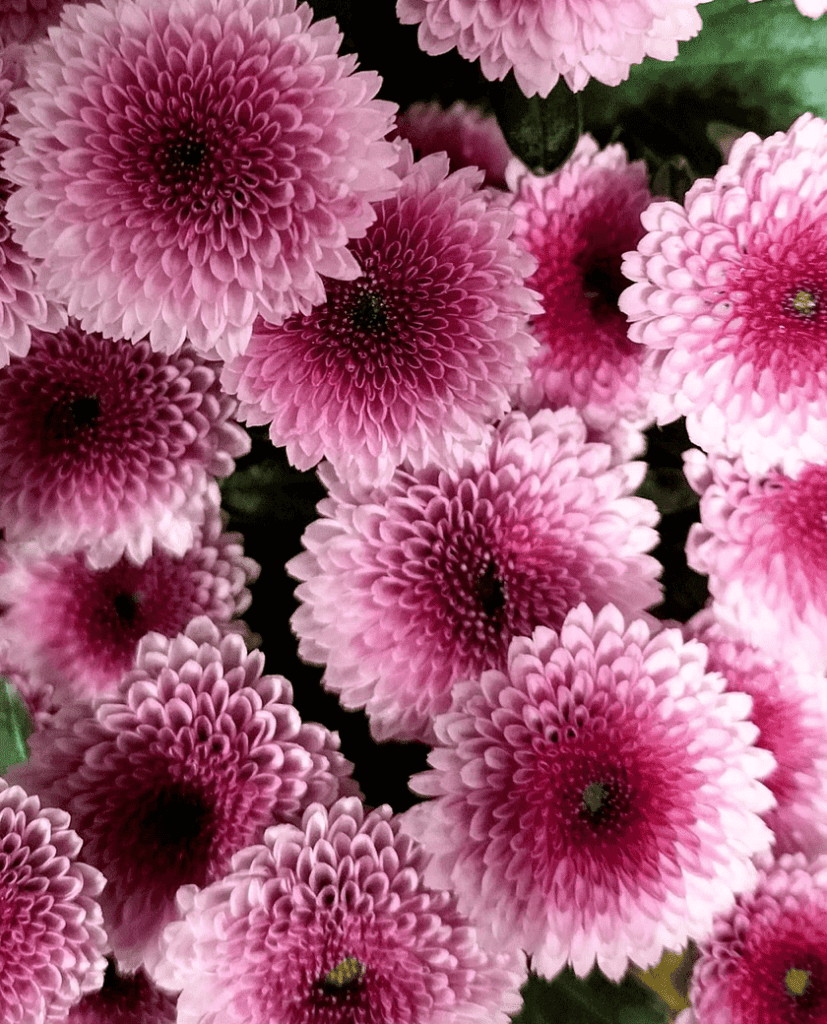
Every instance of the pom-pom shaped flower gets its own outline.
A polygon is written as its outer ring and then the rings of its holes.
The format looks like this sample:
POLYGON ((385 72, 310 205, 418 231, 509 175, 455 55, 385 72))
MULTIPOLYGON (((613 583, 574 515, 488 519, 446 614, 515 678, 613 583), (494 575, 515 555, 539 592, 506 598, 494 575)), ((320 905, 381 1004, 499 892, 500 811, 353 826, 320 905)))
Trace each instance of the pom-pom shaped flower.
POLYGON ((827 194, 827 121, 804 113, 786 133, 779 132, 763 141, 750 132, 734 142, 727 162, 712 179, 698 179, 687 193, 683 207, 671 201, 654 202, 641 218, 648 232, 623 262, 623 273, 634 282, 620 297, 619 306, 630 318, 629 338, 655 350, 660 372, 651 408, 661 424, 684 414, 690 439, 709 453, 741 455, 751 475, 776 467, 791 475, 806 462, 827 462, 827 194))
POLYGON ((519 160, 512 160, 505 175, 514 198, 510 208, 516 216, 515 241, 538 259, 538 268, 527 282, 542 294, 543 312, 533 319, 532 329, 542 343, 540 353, 531 362, 531 381, 523 391, 521 406, 532 412, 546 404, 556 408, 570 404, 578 408, 589 426, 605 431, 623 417, 648 427, 648 403, 653 374, 644 368, 645 350, 627 338, 628 322, 617 306, 618 297, 629 282, 620 273, 622 254, 636 245, 644 233, 639 217, 651 201, 644 161, 629 163, 623 145, 614 144, 601 151, 592 136, 583 135, 573 153, 558 171, 542 177, 533 175, 519 160))
POLYGON ((428 757, 433 770, 412 776, 411 789, 436 799, 402 814, 403 826, 435 856, 426 872, 427 883, 456 890, 459 907, 501 947, 517 945, 532 957, 532 970, 551 978, 568 963, 582 977, 596 964, 610 979, 619 980, 632 960, 643 968, 658 962, 664 947, 676 949, 711 932, 713 914, 730 908, 735 894, 753 886, 756 875, 750 856, 769 848, 773 834, 759 816, 774 803, 771 792, 758 781, 774 768, 773 755, 752 745, 759 731, 749 720, 750 697, 726 691, 723 676, 705 670, 706 648, 698 642, 685 642, 677 628, 653 634, 644 619, 628 621, 610 604, 595 615, 583 604, 569 613, 559 633, 542 626, 510 643, 507 672, 492 670, 454 687, 452 709, 436 719, 437 747, 428 757))
POLYGON ((526 977, 525 959, 521 953, 491 954, 479 948, 474 931, 457 911, 453 894, 431 891, 421 882, 426 859, 420 845, 399 834, 399 822, 386 804, 366 814, 358 799, 339 799, 327 812, 320 804, 307 807, 300 827, 289 825, 268 828, 262 844, 236 854, 229 875, 201 891, 194 885, 183 887, 177 897, 182 919, 166 927, 163 958, 155 973, 160 985, 181 991, 178 1000, 179 1020, 210 1024, 268 1024, 273 1021, 369 1024, 392 1020, 395 1024, 505 1024, 521 1005, 519 990, 526 977))
POLYGON ((491 667, 504 667, 510 638, 542 624, 559 625, 569 609, 584 600, 596 609, 611 599, 634 613, 660 601, 659 563, 647 553, 657 542, 657 510, 652 502, 632 495, 645 473, 644 463, 627 463, 609 468, 614 454, 608 445, 586 443, 584 422, 572 408, 557 411, 543 410, 531 419, 518 412, 507 415, 473 457, 456 473, 431 465, 416 474, 400 469, 386 489, 355 495, 323 466, 319 473, 332 494, 318 505, 322 518, 309 526, 302 539, 306 550, 287 563, 287 571, 302 582, 295 591, 301 604, 291 619, 303 659, 327 665, 323 680, 347 708, 366 707, 374 737, 432 741, 434 714, 448 710, 452 682, 491 667))
POLYGON ((776 768, 763 781, 778 803, 762 816, 776 836, 772 854, 803 852, 810 858, 827 851, 827 692, 824 676, 794 671, 788 664, 777 661, 750 645, 736 638, 723 628, 710 609, 704 609, 686 623, 685 635, 701 640, 709 650, 707 669, 724 674, 728 690, 745 692, 753 698, 750 719, 761 730, 756 745, 769 750, 777 762, 776 768))
POLYGON ((66 1019, 67 1010, 85 993, 99 989, 103 981, 107 943, 98 899, 106 881, 99 871, 78 859, 82 844, 64 809, 42 807, 37 797, 0 777, 0 1017, 5 1024, 58 1024, 66 1019))
POLYGON ((292 687, 281 675, 262 676, 264 660, 261 652, 248 653, 239 635, 224 635, 205 617, 199 617, 173 640, 150 632, 139 644, 135 669, 125 676, 117 696, 76 701, 62 707, 48 728, 31 734, 29 762, 10 768, 8 773, 47 804, 66 808, 84 842, 84 857, 101 870, 109 882, 101 899, 106 927, 121 969, 151 966, 162 927, 175 916, 175 892, 183 883, 205 885, 226 873, 233 853, 259 840, 267 826, 280 821, 297 822, 309 802, 331 803, 341 795, 352 795, 359 788, 348 776, 353 767, 338 751, 338 735, 315 723, 303 724, 292 702, 292 687))
POLYGON ((85 333, 73 322, 54 335, 36 331, 29 354, 0 370, 0 523, 9 542, 35 542, 41 551, 69 553, 83 548, 92 567, 109 567, 125 554, 138 565, 149 557, 154 542, 180 558, 191 547, 209 509, 221 503, 216 479, 231 474, 235 458, 250 451, 250 439, 232 418, 238 402, 221 391, 217 370, 188 346, 171 356, 152 352, 147 342, 112 341, 85 333))
POLYGON ((147 977, 143 969, 131 975, 121 975, 110 960, 107 967, 102 988, 86 996, 71 1009, 64 1024, 176 1024, 176 999, 157 988, 147 977))
POLYGON ((760 877, 753 892, 739 896, 734 907, 716 920, 713 935, 700 945, 700 957, 694 967, 689 997, 697 1024, 815 1024, 823 1020, 827 987, 827 855, 810 861, 802 854, 780 856, 775 863, 770 857, 759 857, 760 877))
POLYGON ((684 453, 684 470, 690 484, 700 495, 700 522, 691 525, 685 546, 689 567, 707 575, 715 613, 724 624, 739 631, 745 640, 775 657, 806 670, 821 672, 827 669, 827 523, 823 517, 827 501, 827 466, 806 465, 792 477, 775 470, 760 476, 749 475, 742 460, 709 455, 694 449, 684 453))
POLYGON ((540 311, 535 294, 523 284, 536 262, 509 239, 513 216, 479 190, 481 172, 466 167, 446 177, 449 164, 444 154, 429 156, 413 165, 410 145, 406 143, 398 166, 404 177, 398 194, 377 206, 377 219, 365 237, 350 246, 365 273, 356 281, 330 284, 326 303, 306 316, 300 314, 277 327, 258 320, 247 352, 229 365, 221 382, 241 399, 239 416, 251 424, 269 423, 272 443, 285 446, 289 460, 300 469, 308 469, 326 457, 343 477, 354 476, 366 483, 387 483, 396 467, 406 458, 418 469, 431 459, 456 460, 482 443, 485 422, 503 415, 510 407, 510 395, 528 376, 527 362, 538 346, 527 328, 529 314, 540 311))
POLYGON ((480 109, 458 100, 445 110, 437 101, 429 103, 416 102, 396 117, 398 134, 410 142, 417 157, 443 151, 447 153, 452 171, 467 166, 477 166, 485 172, 485 184, 489 186, 505 186, 505 167, 512 156, 495 116, 483 114, 480 109))
POLYGON ((417 24, 419 48, 432 55, 442 54, 455 47, 463 58, 472 61, 479 59, 483 75, 490 80, 502 80, 511 70, 524 95, 546 97, 562 75, 572 91, 581 91, 591 77, 612 87, 627 79, 631 65, 641 63, 646 55, 662 60, 674 60, 678 52, 678 41, 690 39, 702 28, 696 5, 704 0, 629 0, 619 7, 579 4, 572 0, 473 0, 459 5, 449 0, 397 0, 397 14, 402 24, 417 24))
POLYGON ((259 576, 259 565, 243 554, 241 534, 222 532, 222 513, 212 509, 196 544, 179 559, 157 549, 140 567, 123 558, 109 569, 90 570, 80 555, 31 558, 6 549, 0 572, 0 604, 7 607, 0 617, 0 639, 9 640, 8 658, 29 681, 22 692, 50 683, 58 696, 93 696, 113 689, 125 672, 132 668, 138 642, 148 632, 158 632, 170 638, 183 630, 193 618, 204 614, 223 632, 234 631, 252 639, 245 626, 235 618, 247 609, 252 599, 247 585, 259 576))
POLYGON ((18 188, 6 205, 14 236, 29 255, 44 259, 39 280, 88 329, 114 338, 149 339, 155 351, 175 352, 187 338, 200 352, 227 358, 244 351, 257 313, 275 321, 324 300, 322 277, 356 278, 360 268, 346 249, 348 238, 361 236, 374 217, 369 203, 393 192, 395 147, 382 137, 391 129, 395 104, 373 99, 382 81, 374 72, 354 72, 357 55, 337 56, 340 37, 334 19, 313 23, 310 6, 291 0, 173 0, 160 6, 147 0, 103 0, 85 7, 66 5, 59 26, 34 47, 28 70, 28 86, 15 94, 18 113, 8 120, 8 130, 19 141, 4 157, 5 173, 18 188))

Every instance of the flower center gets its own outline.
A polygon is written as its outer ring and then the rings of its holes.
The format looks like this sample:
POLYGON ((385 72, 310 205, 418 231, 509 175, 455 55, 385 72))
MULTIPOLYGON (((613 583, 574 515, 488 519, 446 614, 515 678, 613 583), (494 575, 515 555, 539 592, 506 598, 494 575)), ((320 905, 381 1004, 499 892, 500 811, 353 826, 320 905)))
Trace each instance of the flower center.
POLYGON ((168 180, 183 181, 195 181, 207 155, 207 147, 203 138, 196 136, 177 139, 162 149, 161 160, 164 175, 168 180))
POLYGON ((505 607, 506 601, 502 582, 496 574, 496 566, 493 560, 488 562, 486 569, 473 586, 474 591, 480 604, 486 616, 493 617, 505 607))
POLYGON ((355 988, 364 977, 367 966, 354 956, 348 956, 324 976, 320 983, 327 991, 355 988))
POLYGON ((609 800, 609 793, 602 783, 595 782, 588 785, 584 791, 583 796, 583 807, 593 818, 606 806, 609 800))
POLYGON ((113 602, 116 612, 120 620, 126 624, 131 625, 135 618, 140 602, 140 595, 137 593, 127 593, 123 592, 116 595, 113 602))
POLYGON ((794 295, 789 297, 788 302, 791 312, 803 319, 811 319, 816 316, 819 306, 817 295, 814 291, 803 288, 799 288, 794 295))
POLYGON ((76 426, 80 428, 92 425, 96 422, 100 414, 100 403, 97 396, 83 396, 74 400, 70 405, 69 410, 76 426))
POLYGON ((374 335, 385 333, 388 327, 387 305, 382 296, 376 293, 361 290, 357 293, 351 312, 351 321, 355 330, 374 335))
POLYGON ((807 989, 810 979, 810 972, 805 970, 794 968, 789 968, 785 976, 785 986, 788 993, 794 997, 799 997, 803 995, 807 989))
POLYGON ((156 848, 160 846, 176 855, 180 851, 184 856, 187 851, 187 845, 200 836, 203 832, 210 815, 210 810, 200 795, 196 793, 162 790, 157 795, 145 820, 146 829, 151 830, 156 848))

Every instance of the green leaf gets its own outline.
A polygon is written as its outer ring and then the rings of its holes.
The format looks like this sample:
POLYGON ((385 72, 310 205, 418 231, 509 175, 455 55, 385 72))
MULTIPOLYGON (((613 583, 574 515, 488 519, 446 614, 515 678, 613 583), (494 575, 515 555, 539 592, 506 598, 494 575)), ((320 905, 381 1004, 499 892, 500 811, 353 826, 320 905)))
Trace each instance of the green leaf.
POLYGON ((551 983, 531 973, 522 990, 524 1002, 521 1012, 512 1019, 513 1024, 634 1024, 667 1024, 669 1017, 668 1009, 660 998, 630 973, 619 983, 610 982, 596 967, 585 979, 578 978, 570 968, 565 968, 551 983))
POLYGON ((545 100, 537 96, 527 98, 517 84, 512 71, 502 83, 492 83, 489 97, 501 128, 511 151, 535 174, 548 174, 561 165, 573 152, 582 131, 581 101, 579 94, 574 94, 562 78, 545 100))
POLYGON ((0 677, 0 775, 4 774, 10 765, 28 761, 27 737, 31 734, 33 726, 24 703, 14 688, 4 678, 0 677))

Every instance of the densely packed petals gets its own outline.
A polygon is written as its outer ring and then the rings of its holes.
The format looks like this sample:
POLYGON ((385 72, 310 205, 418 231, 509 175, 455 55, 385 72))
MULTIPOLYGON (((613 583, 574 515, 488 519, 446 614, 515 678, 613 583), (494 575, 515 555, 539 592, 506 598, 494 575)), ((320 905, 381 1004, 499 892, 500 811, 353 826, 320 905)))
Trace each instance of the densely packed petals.
POLYGON ((773 835, 760 816, 775 800, 761 781, 776 764, 770 752, 754 746, 759 728, 748 720, 751 701, 745 693, 727 693, 722 675, 705 671, 706 648, 698 642, 684 642, 679 628, 652 632, 644 619, 627 620, 610 604, 595 615, 582 604, 570 612, 558 633, 543 626, 511 642, 507 671, 491 670, 454 686, 452 709, 436 719, 437 745, 428 758, 433 769, 413 776, 409 785, 416 793, 435 798, 402 814, 403 827, 434 855, 425 881, 457 891, 459 908, 501 948, 522 947, 531 957, 532 969, 551 979, 568 963, 583 977, 596 965, 612 980, 621 979, 631 960, 643 968, 658 962, 664 948, 677 949, 710 933, 714 914, 731 908, 735 894, 752 888, 756 875, 751 856, 769 849, 773 835))
POLYGON ((301 604, 291 619, 302 659, 326 665, 323 684, 339 694, 344 708, 365 707, 374 737, 433 740, 433 715, 448 710, 452 682, 491 667, 504 667, 509 640, 542 624, 559 625, 570 608, 584 600, 596 609, 612 599, 631 614, 660 602, 659 563, 647 553, 657 542, 657 509, 650 500, 632 496, 645 472, 645 463, 616 464, 609 444, 587 443, 585 426, 574 408, 557 411, 543 410, 530 419, 517 411, 506 416, 459 471, 447 471, 435 463, 416 473, 400 468, 387 488, 356 492, 323 466, 319 473, 332 494, 317 506, 322 517, 308 527, 302 540, 306 550, 287 563, 287 572, 302 582, 295 591, 301 604))
POLYGON ((139 644, 135 668, 124 677, 117 695, 90 700, 80 699, 63 706, 47 727, 30 736, 30 761, 10 768, 8 774, 50 805, 66 808, 84 842, 84 856, 104 873, 108 884, 100 900, 109 937, 120 967, 126 971, 153 964, 162 927, 175 916, 174 894, 183 883, 205 885, 226 873, 233 853, 260 840, 265 828, 276 822, 297 822, 307 804, 318 801, 329 805, 340 796, 358 792, 350 763, 340 755, 338 736, 320 725, 302 722, 292 702, 292 687, 281 675, 262 675, 264 659, 260 652, 247 653, 242 639, 234 633, 223 637, 207 617, 199 617, 173 640, 150 632, 139 644))
POLYGON ((376 206, 377 218, 365 237, 349 247, 364 272, 356 281, 329 283, 327 301, 308 315, 297 315, 277 327, 258 320, 247 352, 229 364, 222 376, 223 386, 240 397, 239 417, 251 424, 268 424, 272 443, 285 446, 289 460, 300 469, 308 469, 326 457, 341 476, 385 485, 403 459, 419 469, 432 459, 457 462, 482 443, 486 423, 506 413, 517 386, 528 379, 527 363, 539 346, 528 330, 528 316, 541 310, 535 293, 524 285, 536 262, 509 239, 514 217, 501 205, 492 203, 479 188, 482 172, 466 167, 449 175, 446 154, 431 155, 414 164, 409 143, 403 145, 398 168, 404 180, 397 195, 376 206))
POLYGON ((524 95, 546 97, 562 75, 572 90, 580 91, 592 77, 610 86, 627 79, 631 65, 641 63, 646 55, 662 60, 674 60, 678 52, 678 42, 694 37, 702 27, 696 5, 704 0, 628 0, 612 6, 596 3, 583 4, 570 0, 466 0, 397 0, 397 14, 402 24, 417 24, 420 49, 434 55, 456 48, 462 57, 471 61, 479 59, 483 75, 490 80, 502 80, 511 70, 524 95))
POLYGON ((99 898, 106 882, 102 874, 85 862, 85 852, 65 810, 42 806, 39 798, 0 777, 0 1016, 5 1024, 58 1024, 66 1019, 68 1008, 85 994, 100 988, 104 975, 107 937, 103 929, 99 898))
MULTIPOLYGON (((0 45, 27 44, 44 35, 48 27, 57 23, 66 0, 4 0, 0 14, 0 45)), ((73 0, 84 4, 88 0, 73 0)))
POLYGON ((82 549, 94 569, 112 565, 125 555, 138 564, 148 559, 154 542, 179 558, 191 547, 209 511, 220 503, 217 479, 233 472, 234 459, 250 450, 249 436, 232 418, 238 402, 221 391, 217 369, 188 346, 171 356, 153 352, 147 342, 112 341, 86 333, 74 322, 54 334, 34 330, 31 349, 25 358, 14 358, 0 373, 0 524, 9 542, 31 542, 42 551, 67 554, 82 549))
POLYGON ((3 157, 6 176, 18 187, 5 206, 16 238, 28 255, 42 259, 39 280, 50 295, 66 303, 85 330, 134 341, 148 336, 155 351, 175 352, 188 339, 200 352, 227 358, 244 351, 257 313, 276 321, 325 299, 321 276, 352 280, 360 269, 345 246, 374 220, 370 203, 392 193, 398 179, 388 169, 395 158, 395 146, 382 138, 392 126, 395 104, 373 99, 382 81, 375 72, 354 72, 357 55, 338 56, 341 37, 333 18, 313 23, 310 6, 292 0, 189 0, 103 0, 86 6, 66 5, 59 25, 34 47, 27 69, 27 85, 14 93, 17 111, 6 123, 17 144, 3 157))
POLYGON ((620 296, 619 306, 630 317, 629 338, 655 351, 660 371, 651 407, 661 424, 685 414, 689 438, 708 453, 741 456, 751 475, 776 467, 792 475, 806 462, 827 462, 827 132, 827 122, 808 113, 800 116, 786 133, 778 132, 763 141, 750 131, 734 142, 727 163, 710 179, 697 179, 681 204, 656 200, 641 217, 648 232, 623 262, 622 271, 634 283, 620 296))
POLYGON ((176 1024, 176 999, 156 987, 147 977, 143 969, 128 975, 121 974, 110 959, 107 967, 102 988, 86 996, 70 1010, 64 1024, 176 1024))
POLYGON ((236 854, 229 875, 200 891, 194 884, 183 887, 177 897, 181 919, 165 928, 162 958, 155 972, 159 984, 179 993, 178 1020, 184 1024, 267 1024, 278 1019, 286 1024, 381 1024, 505 1024, 520 1007, 519 989, 527 974, 522 953, 489 953, 479 948, 473 927, 458 913, 452 893, 430 891, 421 881, 426 859, 419 844, 399 834, 399 823, 387 804, 366 813, 358 799, 339 799, 328 811, 318 804, 307 807, 300 826, 276 826, 265 831, 264 842, 236 854))

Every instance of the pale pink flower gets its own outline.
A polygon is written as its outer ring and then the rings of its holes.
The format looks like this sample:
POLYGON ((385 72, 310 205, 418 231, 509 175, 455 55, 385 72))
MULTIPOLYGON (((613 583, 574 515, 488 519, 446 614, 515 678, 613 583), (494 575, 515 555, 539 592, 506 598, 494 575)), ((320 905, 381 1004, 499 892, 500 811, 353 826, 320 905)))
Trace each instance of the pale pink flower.
POLYGON ((138 565, 149 558, 154 543, 180 558, 192 545, 210 509, 219 507, 220 496, 216 479, 232 473, 235 458, 250 451, 250 438, 233 419, 238 402, 221 391, 218 366, 207 363, 190 345, 169 356, 153 352, 147 342, 112 341, 87 333, 72 322, 54 335, 35 330, 30 352, 0 370, 0 523, 8 542, 30 542, 41 551, 66 554, 83 549, 92 568, 109 567, 125 555, 138 565))
POLYGON ((225 388, 240 397, 239 417, 249 424, 269 424, 270 437, 299 469, 308 469, 326 457, 341 476, 385 485, 403 459, 419 469, 433 458, 455 464, 481 444, 487 423, 510 409, 510 397, 528 377, 528 360, 539 348, 528 328, 528 316, 541 310, 536 295, 524 282, 537 264, 509 238, 514 217, 479 189, 483 173, 466 167, 449 175, 446 154, 431 155, 414 164, 410 144, 404 143, 397 168, 404 179, 397 195, 376 206, 377 219, 364 238, 351 244, 350 250, 365 272, 355 282, 330 282, 326 304, 277 326, 258 320, 247 352, 230 363, 221 377, 225 388))
POLYGON ((757 476, 749 473, 742 459, 708 455, 694 449, 684 452, 684 470, 690 484, 700 495, 700 522, 691 525, 686 544, 687 562, 694 570, 708 575, 714 611, 724 624, 739 631, 745 640, 776 658, 806 670, 821 672, 827 668, 827 523, 823 517, 827 501, 827 465, 805 465, 789 477, 776 469, 757 476))
POLYGON ((762 140, 750 131, 733 143, 727 163, 712 178, 697 179, 681 204, 656 200, 641 217, 648 232, 623 262, 622 271, 633 283, 620 297, 619 306, 630 318, 629 338, 652 350, 660 369, 651 409, 661 424, 685 415, 690 439, 709 453, 742 456, 746 469, 755 476, 775 466, 792 475, 806 462, 827 462, 827 247, 827 122, 808 113, 798 118, 788 131, 762 140))
POLYGON ((30 256, 43 258, 39 279, 49 294, 63 301, 85 330, 134 341, 148 336, 154 351, 175 352, 187 339, 202 353, 228 358, 245 350, 257 313, 275 321, 324 300, 322 277, 353 280, 360 268, 346 248, 348 239, 361 236, 374 218, 370 203, 392 193, 398 179, 387 169, 395 158, 396 146, 383 138, 392 126, 395 104, 373 99, 382 81, 375 72, 354 72, 357 55, 337 56, 341 36, 333 19, 313 23, 311 7, 292 0, 171 0, 163 5, 147 0, 103 0, 83 7, 67 4, 58 27, 33 47, 26 86, 14 94, 18 110, 6 123, 17 144, 4 156, 5 173, 18 188, 5 207, 16 239, 30 256))
POLYGON ((617 306, 618 297, 628 283, 620 271, 622 254, 636 245, 644 233, 639 216, 651 202, 644 161, 628 162, 625 149, 619 143, 600 150, 592 136, 582 135, 571 157, 555 173, 536 177, 515 157, 505 174, 514 198, 510 208, 517 218, 513 238, 539 261, 537 269, 527 282, 542 295, 543 312, 532 320, 532 329, 541 342, 541 352, 531 360, 531 381, 521 389, 520 406, 530 411, 545 406, 556 408, 570 404, 579 409, 589 427, 605 431, 624 419, 640 429, 652 424, 647 405, 654 379, 652 369, 645 365, 646 350, 627 339, 628 322, 617 306))
POLYGON ((120 974, 111 960, 107 966, 102 988, 86 996, 70 1010, 64 1024, 176 1024, 176 999, 156 987, 147 977, 143 970, 130 974, 120 974))
POLYGON ((267 829, 263 843, 238 852, 226 877, 199 891, 196 885, 183 886, 177 898, 181 920, 168 925, 164 934, 164 957, 154 973, 159 984, 178 992, 178 1020, 184 1024, 306 1024, 346 1022, 353 1024, 506 1024, 521 1007, 519 989, 526 979, 525 957, 519 951, 491 953, 479 948, 474 930, 458 912, 452 893, 431 891, 421 882, 426 858, 419 844, 399 833, 399 822, 386 804, 367 813, 356 798, 338 800, 329 810, 317 804, 307 807, 299 827, 287 825, 267 829))
POLYGON ((750 893, 739 896, 734 907, 717 917, 712 937, 700 944, 700 957, 694 967, 690 992, 693 1015, 699 1024, 820 1024, 825 1018, 825 988, 827 984, 827 854, 810 861, 801 853, 781 856, 776 862, 769 857, 758 857, 760 872, 757 887, 750 893))
POLYGON ((10 767, 7 774, 50 805, 66 808, 84 842, 84 857, 104 873, 108 884, 100 900, 106 927, 120 968, 130 971, 153 964, 162 928, 175 914, 174 893, 185 883, 205 885, 226 874, 233 853, 259 840, 269 824, 299 821, 304 808, 315 800, 329 805, 341 795, 359 793, 349 763, 340 755, 338 735, 315 723, 303 723, 292 702, 292 686, 280 675, 263 676, 264 658, 258 650, 248 654, 239 635, 224 635, 205 617, 199 617, 173 640, 150 632, 139 644, 135 669, 126 674, 116 695, 64 704, 49 726, 30 736, 30 761, 10 767))
POLYGON ((557 411, 543 410, 530 420, 522 412, 507 415, 473 457, 457 473, 433 464, 416 474, 400 468, 387 488, 355 494, 324 465, 319 473, 332 494, 318 505, 322 518, 309 525, 302 540, 306 550, 286 563, 288 573, 303 582, 295 589, 300 606, 291 619, 302 659, 326 666, 322 684, 337 693, 345 709, 365 707, 375 739, 433 740, 433 716, 448 709, 452 682, 491 667, 504 667, 510 637, 529 633, 537 624, 559 625, 570 608, 584 600, 597 609, 611 599, 632 613, 660 602, 659 563, 647 553, 656 544, 658 513, 653 502, 632 495, 646 471, 644 462, 610 466, 614 454, 608 445, 586 443, 584 422, 573 408, 557 411))
POLYGON ((58 1024, 66 1020, 68 1009, 84 995, 101 987, 106 963, 107 937, 102 927, 102 915, 99 900, 106 881, 101 873, 87 863, 80 839, 66 810, 42 806, 39 798, 0 777, 0 1018, 6 1024, 58 1024))
POLYGON ((632 961, 645 968, 659 961, 664 948, 677 949, 710 933, 714 914, 731 908, 735 895, 754 886, 756 875, 751 856, 769 848, 773 835, 760 816, 775 800, 760 781, 775 767, 771 753, 753 746, 759 731, 748 719, 751 701, 745 693, 727 693, 723 676, 705 671, 706 648, 698 642, 684 641, 678 628, 653 632, 643 619, 628 620, 611 604, 596 615, 583 603, 568 614, 559 632, 543 627, 510 643, 507 671, 491 670, 454 686, 452 709, 436 719, 437 745, 429 757, 432 770, 411 777, 411 790, 433 799, 402 814, 403 827, 435 855, 425 875, 428 884, 455 889, 459 907, 497 948, 523 948, 536 972, 551 979, 568 963, 581 978, 596 965, 611 979, 619 981, 632 961))
MULTIPOLYGON (((827 12, 827 0, 795 0, 795 4, 799 12, 803 15, 813 19, 817 19, 827 12)), ((750 0, 750 2, 756 2, 756 0, 750 0)))
POLYGON ((671 62, 678 54, 678 42, 694 37, 703 25, 695 6, 704 0, 627 0, 615 5, 552 0, 397 0, 397 15, 403 24, 417 24, 419 48, 433 56, 455 48, 463 58, 472 61, 479 59, 483 75, 490 80, 502 80, 512 69, 518 85, 525 95, 546 97, 562 75, 572 90, 581 91, 591 77, 613 87, 627 78, 632 64, 640 64, 646 56, 671 62))

